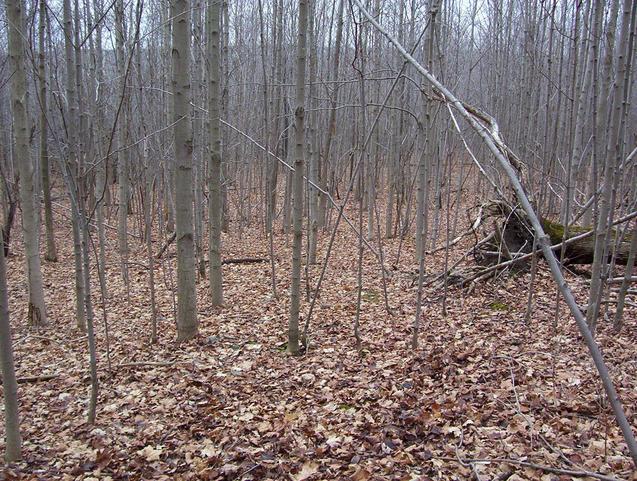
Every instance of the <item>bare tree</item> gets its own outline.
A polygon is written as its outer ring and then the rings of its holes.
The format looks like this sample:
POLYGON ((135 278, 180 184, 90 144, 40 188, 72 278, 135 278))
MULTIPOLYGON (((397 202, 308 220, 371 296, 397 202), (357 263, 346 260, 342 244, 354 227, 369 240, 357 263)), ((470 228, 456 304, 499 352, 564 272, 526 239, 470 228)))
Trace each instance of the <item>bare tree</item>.
POLYGON ((45 42, 46 18, 46 0, 40 0, 39 4, 38 45, 38 75, 39 93, 40 115, 39 119, 40 135, 40 171, 42 186, 44 209, 46 244, 46 251, 45 260, 52 262, 57 262, 57 251, 53 228, 53 217, 52 213, 49 160, 47 115, 48 109, 45 53, 46 49, 45 42))
MULTIPOLYGON (((0 364, 2 375, 3 394, 4 400, 5 434, 5 462, 12 462, 21 459, 21 439, 19 423, 17 388, 10 324, 6 274, 6 263, 4 255, 0 255, 0 364)), ((0 235, 0 249, 4 249, 4 241, 0 235)), ((7 11, 10 11, 10 2, 7 2, 7 11)))
POLYGON ((116 0, 115 5, 116 29, 116 58, 118 77, 118 84, 122 99, 120 106, 121 110, 118 119, 118 139, 119 145, 117 159, 118 205, 118 247, 120 259, 120 271, 128 293, 129 289, 128 260, 128 229, 127 222, 129 206, 128 200, 129 194, 129 173, 128 169, 129 159, 129 150, 126 145, 129 137, 128 113, 129 97, 127 82, 127 73, 125 49, 126 34, 124 4, 123 0, 116 0))
POLYGON ((304 128, 305 106, 305 86, 306 52, 308 13, 308 0, 299 0, 297 55, 295 122, 295 152, 293 182, 293 239, 292 268, 290 294, 290 313, 288 331, 288 352, 293 355, 298 355, 300 351, 299 346, 299 320, 301 269, 302 233, 303 225, 303 203, 304 199, 303 192, 305 160, 305 135, 304 128))
POLYGON ((45 306, 39 247, 39 210, 36 204, 34 169, 29 146, 30 138, 28 114, 27 110, 29 102, 25 61, 25 40, 28 36, 25 29, 23 7, 21 0, 7 0, 6 4, 9 27, 9 55, 13 72, 11 84, 11 101, 15 139, 14 158, 18 166, 20 177, 20 200, 22 211, 22 225, 26 256, 29 291, 28 318, 29 323, 35 327, 47 324, 47 316, 45 306))
POLYGON ((210 296, 213 305, 218 306, 223 305, 223 293, 221 251, 222 205, 221 178, 221 166, 222 162, 220 122, 220 73, 221 69, 220 54, 220 0, 214 0, 208 3, 208 47, 210 62, 209 85, 210 147, 209 178, 209 219, 210 225, 209 260, 210 296))
POLYGON ((177 272, 178 306, 177 320, 179 341, 184 341, 198 335, 198 323, 196 307, 196 277, 193 229, 192 152, 192 133, 190 113, 190 42, 191 35, 190 4, 189 0, 171 0, 172 32, 173 104, 174 139, 175 147, 176 234, 177 248, 177 272))
MULTIPOLYGON (((64 20, 64 37, 66 74, 65 85, 67 98, 65 116, 70 127, 67 131, 68 157, 67 161, 69 168, 73 170, 75 175, 69 175, 70 179, 80 180, 80 164, 78 153, 78 131, 79 127, 77 107, 78 107, 75 77, 75 58, 73 46, 73 23, 71 12, 70 0, 63 0, 64 20)), ((82 268, 81 229, 78 216, 72 215, 76 299, 76 325, 82 331, 86 331, 86 319, 84 307, 85 288, 82 268)))

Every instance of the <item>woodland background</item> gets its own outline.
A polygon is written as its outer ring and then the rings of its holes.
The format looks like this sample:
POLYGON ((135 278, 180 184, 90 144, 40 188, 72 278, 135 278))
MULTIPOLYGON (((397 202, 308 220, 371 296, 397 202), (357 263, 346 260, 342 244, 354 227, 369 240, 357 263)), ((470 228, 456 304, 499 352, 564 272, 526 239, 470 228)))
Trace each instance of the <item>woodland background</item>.
POLYGON ((0 169, 4 256, 0 265, 0 344, 5 412, 5 479, 571 479, 632 479, 637 461, 636 292, 633 271, 637 249, 637 112, 634 103, 636 4, 629 0, 539 1, 372 0, 174 1, 6 0, 0 23, 0 169))

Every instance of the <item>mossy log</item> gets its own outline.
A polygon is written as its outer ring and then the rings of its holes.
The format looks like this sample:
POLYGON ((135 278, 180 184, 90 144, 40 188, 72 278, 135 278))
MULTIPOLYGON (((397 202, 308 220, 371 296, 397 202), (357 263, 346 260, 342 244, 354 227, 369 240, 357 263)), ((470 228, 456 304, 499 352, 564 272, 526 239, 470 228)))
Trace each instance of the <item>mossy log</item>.
MULTIPOLYGON (((595 237, 591 236, 575 242, 566 246, 565 257, 568 264, 592 264, 594 257, 594 251, 595 237)), ((621 265, 626 265, 628 258, 630 249, 631 237, 630 233, 626 233, 618 240, 620 241, 615 254, 615 263, 621 265)), ((544 219, 543 218, 542 223, 545 231, 550 237, 552 244, 556 244, 562 242, 564 234, 564 225, 544 219)), ((592 230, 593 227, 569 226, 567 232, 567 240, 576 236, 592 230)), ((611 247, 617 243, 617 236, 622 234, 615 229, 611 229, 611 247)), ((609 256, 608 261, 610 261, 612 256, 612 247, 609 251, 609 256)))
MULTIPOLYGON (((533 236, 520 214, 509 217, 502 230, 502 238, 510 252, 525 253, 531 252, 533 243, 533 236)), ((564 247, 565 252, 558 251, 559 258, 563 255, 565 264, 592 264, 594 257, 594 250, 595 238, 593 234, 589 236, 569 243, 564 247)), ((565 228, 563 224, 542 218, 542 225, 553 245, 560 244, 564 239, 565 228)), ((615 257, 616 264, 626 265, 630 249, 631 235, 626 233, 620 240, 615 257)), ((569 226, 566 235, 566 239, 570 239, 591 231, 593 227, 569 226)), ((611 229, 611 246, 615 245, 619 234, 616 229, 611 229)), ((612 256, 612 249, 609 249, 608 262, 612 256)))

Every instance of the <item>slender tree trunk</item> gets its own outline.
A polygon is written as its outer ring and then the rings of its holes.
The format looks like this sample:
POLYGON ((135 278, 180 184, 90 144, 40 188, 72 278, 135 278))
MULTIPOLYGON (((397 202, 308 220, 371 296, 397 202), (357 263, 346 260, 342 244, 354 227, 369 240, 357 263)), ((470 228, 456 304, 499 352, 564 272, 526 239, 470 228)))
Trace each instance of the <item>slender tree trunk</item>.
MULTIPOLYGON (((434 131, 434 125, 431 99, 426 98, 424 107, 425 131, 424 130, 425 142, 423 152, 420 156, 418 171, 417 205, 416 222, 416 255, 418 260, 425 255, 426 240, 425 229, 425 219, 428 208, 428 167, 431 163, 435 154, 434 147, 434 138, 436 134, 434 131)), ((437 0, 432 0, 429 13, 430 17, 429 24, 429 30, 426 42, 424 47, 426 52, 428 67, 431 72, 433 63, 434 41, 434 34, 436 21, 436 17, 439 7, 437 0)), ((439 180, 439 172, 440 168, 438 166, 436 179, 439 180)), ((436 202, 438 205, 438 196, 436 196, 436 202)), ((437 182, 437 191, 439 187, 439 182, 437 182)), ((438 160, 437 165, 441 164, 438 160)))
MULTIPOLYGON (((284 119, 281 115, 281 110, 283 105, 283 101, 282 97, 283 89, 280 85, 282 78, 282 58, 283 54, 282 47, 282 32, 283 28, 282 23, 282 0, 274 0, 273 13, 273 31, 274 51, 273 58, 272 73, 273 83, 277 82, 279 85, 273 88, 273 96, 276 100, 276 104, 273 105, 274 109, 274 118, 270 125, 269 134, 272 147, 275 154, 279 154, 283 158, 287 157, 283 152, 282 141, 280 142, 278 138, 278 127, 284 119)), ((268 204, 272 235, 274 234, 275 228, 275 219, 277 203, 278 162, 272 158, 268 175, 268 204)), ((272 106, 274 99, 271 99, 272 106)), ((271 271, 274 273, 273 266, 271 271)), ((271 250, 273 253, 273 246, 271 250)))
POLYGON ((85 332, 86 330, 86 320, 83 300, 85 295, 84 280, 82 270, 81 236, 81 230, 76 216, 72 216, 72 232, 74 252, 74 263, 75 285, 76 297, 75 295, 76 318, 76 326, 80 331, 85 332))
POLYGON ((215 306, 221 306, 223 302, 223 293, 221 251, 222 207, 221 176, 221 143, 220 120, 220 71, 221 67, 220 54, 220 9, 219 0, 209 1, 208 12, 208 42, 210 65, 209 98, 210 133, 209 193, 209 214, 210 230, 209 253, 209 270, 211 303, 215 306))
MULTIPOLYGON (((614 208, 611 201, 612 197, 612 191, 616 174, 618 156, 614 156, 616 147, 620 151, 619 129, 621 117, 621 101, 622 96, 621 88, 625 63, 625 58, 620 47, 618 55, 618 71, 622 73, 617 76, 612 92, 612 97, 616 107, 612 109, 609 130, 610 137, 607 141, 607 148, 605 152, 604 178, 602 195, 600 201, 597 222, 597 229, 595 237, 595 245, 594 258, 591 270, 591 284, 587 314, 587 320, 590 330, 595 333, 600 304, 604 287, 604 266, 607 262, 609 241, 608 234, 608 229, 614 208)), ((608 106, 607 91, 602 85, 596 129, 599 133, 606 120, 606 114, 608 106)), ((620 45, 627 45, 628 35, 628 24, 621 34, 620 45)), ((618 4, 619 0, 614 0, 611 11, 617 13, 618 4)), ((608 54, 604 63, 612 63, 612 56, 609 60, 608 54)), ((630 14, 630 7, 628 6, 628 18, 630 14)), ((613 41, 607 48, 612 48, 613 41)), ((601 153, 601 149, 597 147, 597 151, 601 153)), ((610 65, 605 68, 610 71, 610 65)), ((593 191, 598 188, 595 184, 593 191)))
POLYGON ((308 183, 311 182, 318 186, 319 168, 318 136, 317 127, 319 115, 318 112, 318 101, 316 89, 317 83, 317 59, 318 51, 316 38, 317 34, 314 18, 315 18, 314 4, 311 4, 312 10, 309 14, 309 35, 310 39, 309 46, 310 50, 309 61, 309 78, 310 86, 308 102, 311 110, 308 133, 310 138, 306 143, 309 147, 308 172, 307 178, 308 182, 307 188, 308 192, 308 228, 307 265, 316 263, 316 255, 318 240, 318 223, 319 191, 308 183))
POLYGON ((184 341, 192 338, 198 334, 198 324, 196 306, 196 275, 193 231, 192 152, 192 133, 190 113, 190 45, 191 41, 190 8, 190 0, 171 0, 172 32, 173 104, 174 139, 176 168, 175 173, 177 265, 178 313, 177 317, 178 341, 184 341))
MULTIPOLYGON (((206 279, 206 270, 204 246, 203 209, 203 188, 205 184, 206 175, 204 169, 204 151, 206 135, 205 126, 200 111, 193 106, 193 123, 194 181, 194 227, 198 275, 200 279, 206 279)), ((193 99, 199 99, 204 98, 204 70, 202 66, 204 54, 202 42, 205 26, 201 18, 206 13, 202 11, 202 2, 197 0, 192 9, 194 50, 193 55, 194 62, 192 70, 193 99)))
MULTIPOLYGON (((270 118, 271 97, 269 97, 267 70, 266 61, 267 61, 264 18, 262 0, 258 0, 258 5, 260 25, 260 42, 262 73, 263 77, 264 126, 264 144, 265 150, 263 154, 263 159, 266 165, 265 184, 265 202, 266 206, 265 219, 266 234, 268 238, 272 292, 274 299, 278 298, 277 288, 275 258, 274 249, 274 217, 276 209, 275 203, 276 197, 272 195, 276 189, 276 180, 272 186, 272 178, 276 178, 274 172, 278 167, 278 161, 267 153, 270 151, 270 141, 273 129, 269 129, 270 123, 275 124, 270 118)), ((277 36, 273 34, 273 39, 277 36)), ((272 33, 276 34, 276 30, 272 33)))
POLYGON ((45 306, 39 247, 39 210, 36 201, 34 170, 29 147, 29 119, 27 110, 29 105, 25 61, 25 39, 29 37, 25 29, 23 7, 21 0, 6 0, 7 19, 9 24, 9 55, 12 74, 11 79, 11 100, 13 119, 15 146, 13 153, 14 162, 17 163, 20 176, 20 200, 22 211, 22 223, 27 269, 29 291, 28 320, 30 325, 39 326, 47 324, 47 316, 45 306))
POLYGON ((129 250, 128 243, 128 232, 127 219, 129 207, 128 199, 130 191, 128 166, 129 160, 129 150, 127 146, 129 136, 128 115, 128 102, 129 94, 127 90, 125 58, 125 39, 126 35, 125 24, 125 16, 123 0, 116 0, 115 5, 116 27, 116 58, 120 95, 123 97, 118 125, 118 139, 119 151, 117 155, 118 208, 118 248, 120 259, 120 272, 125 285, 128 297, 129 288, 128 259, 129 250))
POLYGON ((48 129, 47 124, 48 104, 46 82, 45 59, 45 42, 46 12, 46 0, 40 0, 39 9, 38 44, 39 48, 38 61, 38 77, 40 104, 40 171, 42 186, 44 205, 44 210, 46 241, 46 252, 45 259, 50 262, 57 262, 57 251, 54 234, 51 200, 51 195, 48 146, 48 129))
MULTIPOLYGON (((64 18, 65 55, 66 71, 66 92, 67 96, 66 107, 66 118, 69 125, 68 132, 68 148, 69 154, 67 162, 68 168, 75 172, 75 178, 79 179, 79 165, 77 147, 78 123, 75 75, 75 56, 72 41, 73 37, 73 24, 71 14, 70 0, 63 0, 64 18)), ((73 215, 72 219, 76 298, 76 325, 82 331, 86 331, 86 320, 84 306, 85 289, 82 268, 81 231, 77 216, 73 215)))
MULTIPOLYGON (((366 176, 365 167, 369 165, 370 161, 367 149, 368 142, 366 142, 367 131, 366 90, 365 78, 366 60, 366 34, 363 22, 360 22, 357 35, 357 42, 359 63, 359 67, 354 67, 358 70, 360 91, 359 95, 361 107, 360 112, 359 126, 360 162, 358 173, 358 183, 360 195, 358 199, 358 237, 357 270, 356 276, 357 280, 357 294, 356 311, 354 325, 354 335, 356 343, 356 349, 360 352, 362 348, 362 341, 360 333, 360 326, 361 308, 363 284, 363 259, 364 213, 365 203, 364 194, 367 181, 366 176)), ((368 212, 372 210, 372 205, 368 205, 368 212)), ((368 222, 373 222, 371 218, 368 218, 368 222)), ((371 171, 366 175, 371 177, 371 171)), ((367 199, 369 203, 372 199, 367 199)))
MULTIPOLYGON (((221 104, 221 115, 226 118, 229 114, 229 89, 231 74, 228 51, 229 51, 230 36, 229 13, 229 0, 221 0, 222 11, 221 12, 220 27, 222 39, 222 60, 220 70, 220 74, 219 85, 223 81, 223 87, 220 100, 221 104)), ((221 151, 221 182, 220 189, 222 202, 221 203, 221 232, 228 232, 229 227, 228 182, 228 166, 223 164, 223 151, 221 151)))
POLYGON ((158 341, 157 324, 157 311, 155 291, 155 276, 154 272, 155 268, 154 261, 155 263, 152 247, 152 208, 153 176, 150 165, 145 165, 145 183, 146 201, 144 205, 144 219, 146 228, 145 233, 145 238, 147 254, 148 270, 148 282, 150 295, 151 313, 151 334, 150 339, 153 344, 158 341))
POLYGON ((89 368, 91 387, 88 406, 87 417, 88 424, 95 424, 99 384, 97 372, 97 353, 94 329, 94 317, 90 285, 90 259, 89 244, 91 243, 90 236, 90 228, 85 213, 84 201, 80 198, 79 200, 80 204, 76 207, 78 212, 76 213, 82 226, 82 248, 83 270, 85 290, 84 291, 84 303, 86 314, 86 318, 89 358, 89 368))
MULTIPOLYGON (((321 188, 327 191, 328 189, 328 184, 327 180, 331 159, 333 139, 336 131, 336 121, 337 107, 339 88, 338 78, 340 65, 341 49, 343 26, 343 12, 345 0, 339 0, 338 11, 336 21, 337 25, 335 43, 334 58, 330 75, 330 79, 334 84, 333 90, 330 99, 330 110, 322 162, 320 176, 320 184, 321 188)), ((327 196, 321 195, 319 199, 318 214, 319 228, 326 225, 327 196)), ((334 190, 335 186, 332 185, 329 188, 334 190)))
POLYGON ((299 321, 301 262, 303 217, 303 180, 305 164, 304 156, 305 146, 304 119, 306 55, 308 12, 308 0, 299 0, 297 59, 295 121, 295 155, 293 181, 293 243, 290 297, 290 314, 288 330, 288 352, 293 355, 299 355, 299 321))
MULTIPOLYGON (((9 314, 6 268, 4 255, 0 255, 0 367, 1 367, 4 404, 5 438, 5 462, 13 462, 21 459, 21 438, 19 426, 18 399, 17 394, 17 384, 14 365, 14 361, 9 314)), ((16 2, 12 0, 7 3, 7 12, 12 7, 16 2)), ((4 241, 0 235, 0 249, 4 250, 4 241)), ((16 12, 9 12, 13 16, 16 12)))
MULTIPOLYGON (((614 85, 615 101, 615 106, 613 110, 607 156, 607 162, 612 161, 619 170, 624 153, 626 120, 629 108, 631 86, 630 81, 635 35, 635 25, 637 13, 637 4, 629 0, 624 0, 622 14, 622 29, 617 51, 618 51, 617 73, 614 85)), ((621 286, 617 301, 617 309, 614 324, 616 330, 620 331, 625 303, 625 298, 635 262, 635 257, 637 249, 637 223, 632 232, 632 238, 625 270, 625 276, 621 286)), ((615 174, 616 183, 613 187, 613 193, 611 203, 615 202, 616 196, 615 192, 617 183, 621 175, 621 171, 615 174)), ((612 226, 608 225, 606 235, 612 239, 612 226)), ((633 182, 633 196, 635 191, 633 182)))

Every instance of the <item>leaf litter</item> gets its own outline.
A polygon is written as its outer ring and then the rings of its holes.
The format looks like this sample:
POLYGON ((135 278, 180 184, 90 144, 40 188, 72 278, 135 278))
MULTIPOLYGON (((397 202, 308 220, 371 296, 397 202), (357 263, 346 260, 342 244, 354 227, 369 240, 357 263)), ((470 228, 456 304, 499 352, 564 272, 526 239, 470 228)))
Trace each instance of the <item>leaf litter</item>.
MULTIPOLYGON (((10 307, 18 377, 57 374, 52 380, 19 384, 24 460, 4 468, 4 479, 117 480, 320 480, 324 479, 379 480, 452 480, 457 479, 560 480, 572 477, 503 461, 508 459, 567 470, 598 472, 621 479, 636 479, 627 450, 582 341, 562 305, 554 330, 555 289, 544 266, 538 271, 530 326, 524 323, 529 274, 520 274, 477 286, 471 295, 450 287, 446 315, 442 315, 439 289, 425 289, 419 349, 410 349, 416 289, 413 285, 414 253, 412 242, 406 240, 400 261, 388 279, 389 302, 395 314, 389 316, 384 308, 382 281, 377 260, 367 252, 364 261, 364 292, 361 316, 362 351, 357 352, 352 332, 356 301, 355 235, 344 229, 338 239, 311 324, 309 350, 296 359, 285 353, 291 251, 282 233, 275 240, 279 300, 272 298, 268 264, 224 265, 225 308, 213 308, 207 299, 207 280, 198 281, 199 337, 177 346, 172 293, 159 265, 157 272, 159 344, 150 345, 150 310, 143 247, 131 241, 130 301, 119 276, 114 237, 109 238, 107 277, 109 296, 107 300, 113 371, 107 371, 97 274, 93 271, 100 388, 96 426, 87 426, 88 358, 85 335, 75 329, 72 248, 64 228, 57 226, 60 263, 42 263, 50 326, 35 332, 25 327, 27 294, 20 240, 12 242, 13 255, 8 260, 10 307)), ((637 314, 628 308, 624 330, 618 335, 603 321, 598 338, 632 426, 637 426, 637 314)), ((267 257, 266 240, 255 230, 224 238, 224 257, 267 257)), ((581 304, 586 300, 587 286, 583 279, 568 275, 581 304)), ((427 273, 441 272, 443 251, 427 258, 427 273)), ((386 259, 396 259, 400 241, 390 240, 384 245, 386 259)), ((312 286, 319 275, 320 265, 309 266, 312 286)), ((453 246, 450 259, 467 246, 453 246)), ((318 259, 324 256, 325 241, 320 243, 318 259)))

